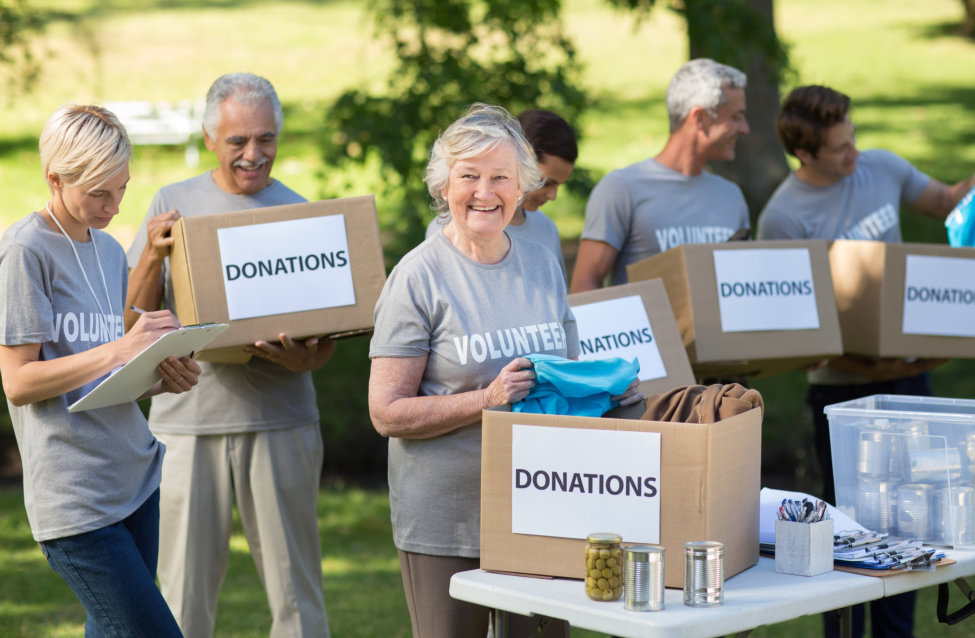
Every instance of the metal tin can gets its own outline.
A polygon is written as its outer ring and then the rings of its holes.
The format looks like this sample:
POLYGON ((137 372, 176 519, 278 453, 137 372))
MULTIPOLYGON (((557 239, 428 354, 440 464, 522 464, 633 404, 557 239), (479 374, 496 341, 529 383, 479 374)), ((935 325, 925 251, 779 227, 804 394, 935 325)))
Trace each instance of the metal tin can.
POLYGON ((665 550, 662 546, 650 545, 639 545, 624 548, 624 608, 633 611, 658 611, 664 609, 664 560, 665 550))
POLYGON ((931 485, 923 484, 903 484, 897 487, 897 506, 896 510, 897 534, 919 541, 930 540, 934 489, 931 485))
POLYGON ((886 479, 889 475, 891 463, 891 437, 888 433, 877 431, 863 431, 859 440, 857 454, 857 465, 858 479, 886 479))
POLYGON ((621 544, 622 538, 619 534, 611 533, 592 533, 587 536, 587 544, 585 550, 586 573, 585 584, 586 596, 595 601, 615 601, 621 597, 623 590, 623 566, 621 544))
POLYGON ((708 607, 721 605, 723 601, 723 544, 715 541, 693 541, 684 544, 685 556, 684 604, 693 607, 708 607))
POLYGON ((969 463, 975 464, 975 432, 967 432, 964 445, 965 449, 965 455, 969 463))
POLYGON ((934 447, 910 450, 907 451, 907 478, 909 482, 950 483, 958 481, 961 476, 961 455, 959 449, 955 447, 943 448, 934 447))
POLYGON ((859 480, 856 504, 856 520, 866 528, 881 533, 889 533, 895 521, 893 511, 896 505, 896 495, 895 491, 897 484, 891 481, 870 479, 864 479, 859 480))
POLYGON ((975 488, 968 486, 953 486, 940 489, 936 501, 938 513, 937 522, 940 532, 939 537, 944 544, 955 546, 975 544, 975 488))

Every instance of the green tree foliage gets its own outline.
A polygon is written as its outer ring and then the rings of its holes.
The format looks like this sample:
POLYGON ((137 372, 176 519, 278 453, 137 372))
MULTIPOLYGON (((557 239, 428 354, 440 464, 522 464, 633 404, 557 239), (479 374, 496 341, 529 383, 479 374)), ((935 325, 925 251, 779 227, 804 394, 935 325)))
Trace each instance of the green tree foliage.
POLYGON ((382 175, 376 182, 377 194, 384 203, 380 215, 387 255, 393 262, 422 239, 426 224, 432 217, 426 187, 422 180, 428 151, 437 135, 472 102, 498 103, 515 114, 528 107, 549 108, 574 122, 584 105, 584 95, 578 84, 578 67, 572 42, 565 36, 560 18, 561 0, 370 0, 379 38, 391 41, 399 61, 383 94, 374 96, 361 89, 343 93, 326 113, 323 157, 327 166, 361 165, 382 175))
POLYGON ((39 75, 39 65, 32 52, 29 39, 31 34, 40 28, 41 21, 37 13, 30 8, 24 0, 0 0, 0 67, 6 67, 11 71, 8 82, 11 95, 19 88, 28 89, 32 87, 39 75))
MULTIPOLYGON (((777 37, 771 17, 771 0, 668 0, 667 7, 685 19, 688 31, 689 58, 708 57, 740 69, 748 69, 756 55, 762 57, 769 73, 769 80, 777 85, 790 70, 787 48, 777 37)), ((657 4, 659 0, 607 0, 611 5, 633 11, 639 17, 646 17, 657 4)))

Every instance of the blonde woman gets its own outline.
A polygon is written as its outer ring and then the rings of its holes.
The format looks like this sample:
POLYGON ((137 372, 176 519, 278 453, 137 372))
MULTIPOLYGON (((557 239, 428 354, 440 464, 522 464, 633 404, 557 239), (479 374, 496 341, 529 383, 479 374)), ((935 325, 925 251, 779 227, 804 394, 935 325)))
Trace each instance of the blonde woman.
MULTIPOLYGON (((87 611, 85 636, 180 636, 180 631, 155 584, 160 470, 164 449, 152 435, 136 402, 71 414, 67 408, 109 374, 179 323, 169 311, 146 312, 127 334, 122 327, 128 270, 123 248, 103 230, 117 213, 129 179, 130 143, 123 127, 112 113, 100 107, 68 105, 54 113, 43 128, 39 144, 42 168, 51 196, 43 206, 6 230, 0 243, 0 372, 23 464, 25 505, 32 532, 52 568, 66 581, 87 611)), ((199 366, 189 358, 170 358, 158 366, 162 380, 145 394, 186 391, 196 384, 199 366)))

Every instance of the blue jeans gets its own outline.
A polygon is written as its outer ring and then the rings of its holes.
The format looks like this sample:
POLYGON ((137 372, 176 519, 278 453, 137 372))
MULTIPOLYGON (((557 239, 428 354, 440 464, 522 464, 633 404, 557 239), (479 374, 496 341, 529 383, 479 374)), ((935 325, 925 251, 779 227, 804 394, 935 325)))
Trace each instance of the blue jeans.
POLYGON ((41 548, 53 570, 65 580, 87 611, 85 637, 182 637, 179 628, 155 583, 159 533, 159 493, 157 489, 134 513, 120 522, 87 533, 41 542, 41 548))

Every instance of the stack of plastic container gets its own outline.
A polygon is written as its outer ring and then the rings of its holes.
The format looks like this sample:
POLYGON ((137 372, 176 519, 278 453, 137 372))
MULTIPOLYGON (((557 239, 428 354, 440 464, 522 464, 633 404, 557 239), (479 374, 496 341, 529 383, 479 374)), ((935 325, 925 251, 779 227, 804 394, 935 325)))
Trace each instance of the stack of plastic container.
POLYGON ((837 507, 868 529, 898 537, 949 546, 975 546, 975 401, 969 400, 897 395, 874 395, 828 406, 825 410, 829 423, 837 507))

